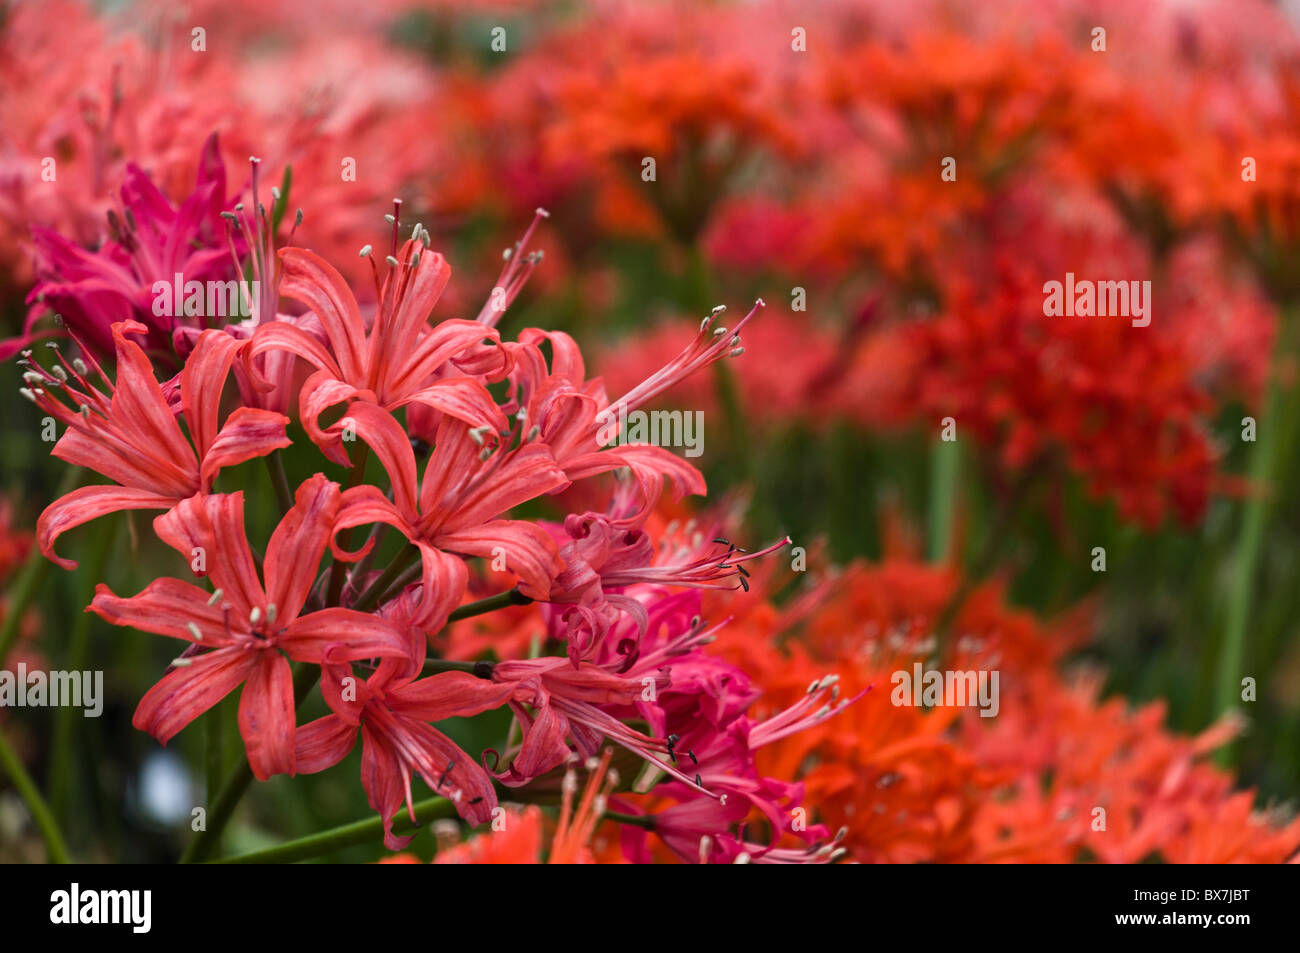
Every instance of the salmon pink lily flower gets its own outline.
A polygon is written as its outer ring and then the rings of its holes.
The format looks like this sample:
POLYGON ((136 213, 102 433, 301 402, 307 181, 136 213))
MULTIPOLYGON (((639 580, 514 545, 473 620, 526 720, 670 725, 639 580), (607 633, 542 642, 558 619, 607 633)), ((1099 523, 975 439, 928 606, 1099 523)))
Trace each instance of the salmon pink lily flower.
POLYGON ((427 234, 417 224, 416 235, 397 250, 397 223, 395 219, 388 273, 381 286, 375 270, 378 310, 369 329, 346 279, 313 251, 288 247, 279 253, 282 271, 279 293, 308 305, 323 328, 329 347, 299 327, 280 321, 260 325, 245 356, 248 362, 269 350, 291 350, 318 368, 303 385, 299 400, 304 426, 312 440, 336 463, 350 464, 342 442, 346 424, 340 422, 322 429, 318 417, 330 407, 355 400, 368 401, 391 411, 413 403, 497 431, 505 429, 505 417, 479 379, 462 375, 435 380, 453 358, 488 340, 499 341, 498 332, 474 321, 446 320, 431 326, 427 319, 450 278, 450 268, 442 256, 427 249, 427 234))
POLYGON ((569 484, 545 445, 536 441, 510 449, 493 450, 461 420, 444 415, 422 479, 418 479, 415 456, 407 435, 389 413, 372 404, 358 402, 348 411, 391 477, 393 489, 391 500, 374 486, 362 485, 345 491, 337 529, 378 522, 394 526, 419 548, 423 564, 423 586, 428 606, 442 609, 424 620, 428 629, 440 628, 450 607, 455 607, 468 579, 464 561, 454 554, 488 557, 504 554, 507 567, 521 579, 521 591, 532 598, 547 598, 552 578, 560 571, 556 546, 549 533, 536 523, 497 518, 517 504, 563 489, 569 484), (449 591, 455 595, 450 604, 439 596, 449 591))
POLYGON ((64 461, 99 472, 118 484, 80 487, 47 507, 38 520, 37 539, 43 555, 67 569, 77 563, 54 554, 53 544, 63 532, 97 517, 126 509, 167 509, 196 493, 209 492, 218 471, 289 445, 283 414, 241 406, 220 423, 221 394, 240 342, 216 330, 204 331, 180 374, 180 408, 191 437, 187 440, 142 348, 126 336, 146 330, 138 322, 126 321, 112 327, 117 356, 117 381, 113 384, 88 350, 85 359, 62 360, 47 371, 25 354, 26 386, 21 393, 68 427, 51 452, 64 461), (92 371, 104 382, 102 391, 90 380, 92 371), (55 397, 63 393, 72 407, 55 397))
MULTIPOLYGON (((413 775, 419 774, 431 790, 449 797, 466 823, 477 825, 490 818, 498 803, 490 778, 475 760, 430 723, 454 717, 469 717, 503 706, 513 689, 461 672, 446 672, 413 681, 407 660, 384 659, 369 679, 346 682, 354 691, 344 692, 345 678, 352 679, 349 665, 326 664, 321 688, 333 712, 297 729, 295 759, 298 771, 312 774, 337 764, 353 749, 359 729, 362 740, 362 782, 372 808, 383 817, 386 847, 399 851, 412 839, 394 834, 391 823, 405 802, 412 822, 415 818, 411 787, 413 775)), ((412 627, 419 660, 423 658, 424 633, 412 627)))
POLYGON ((251 768, 258 779, 295 771, 295 704, 290 661, 320 664, 328 657, 332 662, 409 655, 412 650, 404 633, 381 616, 335 607, 303 613, 338 511, 339 487, 318 474, 299 486, 295 503, 271 535, 263 566, 264 588, 244 531, 243 493, 191 497, 154 521, 157 536, 188 559, 200 553, 216 590, 212 594, 191 583, 171 578, 158 579, 137 596, 122 599, 100 583, 90 609, 112 623, 187 641, 188 649, 141 700, 132 723, 164 743, 242 684, 238 721, 251 768))

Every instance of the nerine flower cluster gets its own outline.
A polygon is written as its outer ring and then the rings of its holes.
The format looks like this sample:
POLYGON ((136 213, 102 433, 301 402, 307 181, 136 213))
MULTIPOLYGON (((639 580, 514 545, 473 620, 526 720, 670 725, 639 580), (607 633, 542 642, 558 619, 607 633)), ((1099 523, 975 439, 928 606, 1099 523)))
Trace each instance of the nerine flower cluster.
POLYGON ((723 620, 702 618, 701 589, 748 587, 746 562, 781 549, 789 540, 752 552, 698 532, 655 543, 645 523, 669 484, 678 496, 706 491, 701 473, 667 449, 646 445, 603 446, 598 437, 606 407, 636 408, 696 371, 740 351, 740 332, 762 303, 730 327, 718 307, 674 358, 614 401, 585 369, 581 349, 567 334, 529 328, 506 340, 495 327, 542 256, 524 251, 532 229, 510 250, 492 298, 473 321, 432 316, 452 271, 420 224, 406 231, 396 202, 386 250, 366 247, 374 294, 357 295, 334 263, 303 247, 274 247, 282 195, 269 208, 258 201, 258 161, 253 159, 250 202, 228 200, 219 152, 208 142, 193 195, 177 208, 137 168, 129 170, 111 240, 91 252, 51 232, 38 233, 38 282, 30 299, 36 309, 57 310, 70 343, 23 341, 24 395, 64 426, 52 454, 107 479, 57 498, 38 519, 37 545, 65 569, 76 565, 56 551, 60 535, 88 521, 129 510, 153 511, 153 534, 176 553, 174 573, 131 595, 99 585, 89 609, 108 621, 175 640, 178 654, 135 711, 133 724, 165 744, 228 695, 239 692, 238 722, 249 765, 258 779, 326 770, 362 745, 361 782, 394 850, 410 841, 391 828, 404 805, 414 818, 413 778, 451 800, 471 826, 492 818, 500 789, 518 788, 616 745, 645 762, 634 786, 672 799, 658 835, 687 860, 826 861, 837 854, 824 826, 790 823, 803 797, 801 785, 759 774, 757 749, 830 717, 845 705, 833 676, 815 680, 802 700, 760 722, 748 714, 757 695, 744 671, 707 650, 723 620), (429 644, 452 616, 534 601, 543 604, 546 654, 464 664, 431 657, 429 644), (188 277, 257 281, 256 316, 224 325, 205 315, 156 313, 149 288, 173 270, 188 277), (506 751, 466 752, 436 727, 439 721, 504 709, 517 721, 506 751), (557 522, 511 518, 520 505, 557 494, 582 481, 597 481, 609 504, 600 511, 570 512, 557 522), (248 537, 245 495, 270 492, 232 467, 264 457, 283 512, 268 540, 248 537), (290 482, 278 453, 290 445, 299 432, 327 462, 346 468, 342 484, 317 471, 290 482), (473 560, 486 561, 514 586, 478 604, 467 596, 473 560), (330 714, 300 725, 296 698, 318 681, 330 714), (379 543, 396 532, 405 541, 393 561, 378 560, 379 543))

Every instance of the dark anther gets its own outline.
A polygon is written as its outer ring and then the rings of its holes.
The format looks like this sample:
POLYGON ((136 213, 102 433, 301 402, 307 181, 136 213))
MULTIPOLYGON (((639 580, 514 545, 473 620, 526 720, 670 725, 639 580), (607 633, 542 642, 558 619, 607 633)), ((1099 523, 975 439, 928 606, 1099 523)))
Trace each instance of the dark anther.
POLYGON ((447 777, 455 767, 455 762, 451 761, 447 766, 442 775, 437 782, 436 789, 440 789, 445 782, 447 777))

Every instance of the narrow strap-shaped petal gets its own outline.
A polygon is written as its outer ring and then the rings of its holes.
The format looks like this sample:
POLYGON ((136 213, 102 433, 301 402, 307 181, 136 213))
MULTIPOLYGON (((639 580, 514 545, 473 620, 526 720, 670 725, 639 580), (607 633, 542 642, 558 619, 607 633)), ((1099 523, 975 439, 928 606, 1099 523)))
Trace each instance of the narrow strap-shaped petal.
POLYGON ((250 766, 258 780, 265 780, 276 774, 294 774, 295 708, 292 673, 288 660, 278 652, 268 650, 258 653, 260 658, 245 680, 238 711, 238 722, 250 766))
POLYGON ((164 577, 151 583, 137 596, 126 598, 116 596, 103 582, 97 585, 95 595, 87 611, 93 611, 113 625, 128 626, 143 631, 185 640, 202 646, 221 647, 231 642, 223 621, 224 613, 220 606, 212 604, 210 594, 195 585, 180 580, 164 577), (201 638, 197 640, 190 626, 197 628, 201 638))
POLYGON ((379 813, 384 823, 384 844, 390 850, 401 850, 412 840, 413 835, 399 836, 392 831, 392 823, 402 806, 410 781, 409 774, 405 773, 390 742, 367 722, 361 728, 363 743, 361 766, 361 780, 371 808, 379 813))
POLYGON ((298 616, 314 581, 326 546, 332 534, 339 507, 340 492, 338 485, 317 473, 298 487, 295 504, 281 520, 273 532, 265 555, 263 572, 268 601, 276 606, 278 620, 286 624, 298 616))
POLYGON ((370 390, 360 390, 324 371, 318 371, 310 376, 304 383, 299 395, 299 410, 303 425, 309 437, 329 459, 344 466, 352 466, 342 439, 346 427, 353 422, 347 413, 329 428, 321 428, 319 418, 324 411, 333 406, 359 398, 373 402, 374 396, 370 390))
POLYGON ((206 455, 218 432, 220 403, 223 389, 231 366, 242 344, 226 332, 210 329, 201 333, 193 352, 189 355, 181 372, 181 391, 183 411, 200 461, 206 455))
POLYGON ((580 348, 571 336, 564 332, 530 328, 520 331, 518 337, 519 343, 537 345, 543 340, 548 342, 552 349, 550 374, 572 381, 575 386, 581 386, 586 379, 585 365, 580 348))
POLYGON ((316 315, 328 336, 343 379, 355 386, 365 387, 365 328, 356 300, 342 275, 321 257, 305 249, 290 247, 280 251, 279 255, 283 268, 280 296, 305 303, 316 315))
POLYGON ((522 593, 534 599, 543 600, 549 598, 552 581, 563 569, 558 553, 558 548, 551 535, 541 527, 529 522, 506 520, 494 520, 454 533, 439 534, 434 541, 440 548, 465 555, 493 558, 504 553, 506 570, 520 578, 522 593))
POLYGON ((349 407, 347 414, 358 436, 363 439, 380 460, 391 481, 393 502, 406 520, 413 522, 418 518, 417 505, 417 465, 408 435, 388 411, 369 402, 357 401, 349 407))
POLYGON ((435 324, 415 345, 401 368, 400 372, 390 373, 381 385, 386 400, 393 400, 421 386, 453 357, 485 340, 499 340, 498 332, 471 321, 452 319, 435 324))
POLYGON ((193 720, 214 706, 240 685, 258 662, 259 653, 238 647, 228 647, 187 659, 185 666, 172 669, 146 693, 137 707, 132 723, 135 728, 148 732, 164 744, 193 720))
POLYGON ((408 732, 407 747, 413 747, 420 752, 420 760, 415 766, 431 790, 452 800, 460 816, 473 827, 490 819, 497 802, 491 780, 485 771, 461 748, 431 725, 398 716, 397 720, 408 732))
POLYGON ((304 615, 293 621, 277 638, 277 644, 292 660, 320 664, 326 660, 326 650, 330 649, 328 661, 341 662, 395 655, 407 657, 411 649, 403 632, 378 616, 344 608, 332 607, 304 615))
POLYGON ((388 692, 387 701, 392 710, 417 720, 434 722, 453 717, 470 717, 500 707, 508 702, 515 686, 482 679, 466 672, 445 672, 417 680, 388 692))
POLYGON ((443 531, 454 532, 475 526, 499 516, 519 504, 563 490, 571 482, 556 463, 548 447, 541 442, 533 442, 510 452, 495 469, 486 471, 487 478, 478 480, 475 486, 454 500, 444 500, 442 504, 454 510, 436 522, 443 531))
POLYGON ((429 409, 450 415, 474 427, 490 427, 493 432, 500 433, 508 429, 508 423, 504 414, 485 386, 477 380, 467 377, 442 379, 413 392, 399 400, 385 405, 391 410, 413 403, 417 403, 429 409))
POLYGON ((159 538, 182 554, 196 575, 209 575, 215 587, 223 590, 223 597, 236 614, 246 617, 253 608, 264 608, 267 602, 259 580, 245 533, 243 491, 233 493, 191 497, 154 520, 155 531, 159 538))
POLYGON ((423 249, 420 242, 409 239, 397 257, 403 264, 391 273, 390 281, 401 281, 402 289, 396 308, 391 314, 378 316, 368 342, 369 366, 379 374, 396 372, 411 359, 421 332, 428 329, 428 318, 450 279, 451 268, 441 254, 423 249), (419 256, 417 265, 412 269, 410 263, 415 255, 419 256))
POLYGON ((445 626, 450 612, 460 604, 463 599, 468 579, 468 569, 462 559, 422 541, 417 543, 421 552, 422 568, 421 584, 422 588, 421 603, 411 624, 426 631, 437 631, 445 626))
MULTIPOLYGON (((326 371, 336 379, 343 373, 333 355, 316 337, 299 327, 285 321, 276 320, 260 324, 254 333, 243 354, 244 365, 252 380, 258 381, 257 371, 252 367, 253 359, 268 351, 289 352, 308 361, 321 371, 326 371)), ((273 382, 259 381, 259 389, 271 389, 273 382)))
MULTIPOLYGON (((378 488, 370 485, 361 485, 344 491, 334 529, 335 533, 361 525, 384 523, 398 529, 409 539, 413 538, 414 530, 409 522, 385 496, 378 488)), ((354 552, 346 550, 339 546, 336 539, 331 539, 330 545, 333 558, 349 561, 355 561, 365 556, 373 545, 373 540, 368 540, 360 550, 354 552)))
POLYGON ((296 772, 300 774, 311 774, 327 769, 338 763, 350 753, 355 744, 358 730, 356 725, 350 724, 335 714, 329 714, 297 728, 295 732, 294 755, 296 772))
POLYGON ((181 469, 197 470, 197 459, 193 449, 186 440, 155 378, 152 366, 141 347, 125 337, 126 333, 144 332, 144 326, 133 321, 115 323, 113 330, 117 351, 117 376, 110 411, 113 424, 132 437, 134 443, 149 450, 154 457, 167 461, 181 469))
POLYGON ((74 569, 77 565, 76 561, 60 557, 53 550, 54 543, 64 532, 98 517, 125 510, 146 509, 169 509, 177 502, 174 498, 146 490, 113 486, 96 485, 79 488, 61 497, 46 508, 38 519, 36 530, 37 545, 44 556, 65 569, 74 569))
POLYGON ((286 436, 287 417, 277 412, 255 408, 241 407, 232 412, 202 458, 200 475, 204 489, 210 489, 218 472, 225 467, 233 466, 291 445, 292 441, 286 436))

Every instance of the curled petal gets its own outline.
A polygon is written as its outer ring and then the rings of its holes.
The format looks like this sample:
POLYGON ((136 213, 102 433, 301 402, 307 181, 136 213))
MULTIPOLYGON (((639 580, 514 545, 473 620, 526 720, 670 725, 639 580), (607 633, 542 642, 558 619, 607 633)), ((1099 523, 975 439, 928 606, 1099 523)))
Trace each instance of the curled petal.
POLYGON ((101 516, 125 510, 146 509, 170 509, 176 502, 175 498, 145 490, 113 486, 96 485, 77 489, 61 497, 46 508, 38 519, 36 530, 36 540, 41 553, 48 559, 65 569, 74 569, 77 565, 76 561, 57 556, 53 549, 55 541, 66 531, 101 516))
POLYGON ((231 366, 242 344, 224 331, 208 329, 199 335, 197 345, 187 359, 181 373, 181 388, 182 406, 199 459, 203 459, 217 436, 221 396, 231 366))
POLYGON ((294 759, 297 773, 310 774, 324 770, 338 763, 350 753, 355 744, 358 726, 349 723, 335 714, 330 714, 297 728, 294 740, 294 759))
POLYGON ((278 643, 293 660, 321 664, 328 648, 331 663, 390 656, 408 657, 410 652, 409 642, 400 630, 378 616, 343 608, 332 607, 298 617, 281 633, 278 643))
POLYGON ((210 488, 217 473, 223 468, 236 465, 291 445, 292 441, 287 437, 285 429, 289 421, 284 415, 269 410, 241 407, 232 412, 202 458, 201 479, 203 487, 210 488))

